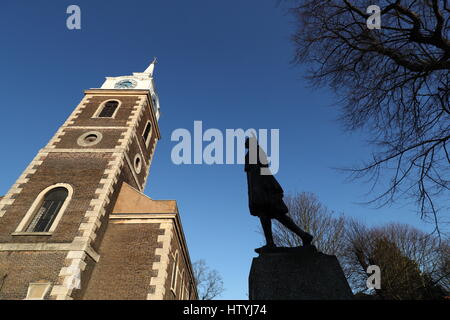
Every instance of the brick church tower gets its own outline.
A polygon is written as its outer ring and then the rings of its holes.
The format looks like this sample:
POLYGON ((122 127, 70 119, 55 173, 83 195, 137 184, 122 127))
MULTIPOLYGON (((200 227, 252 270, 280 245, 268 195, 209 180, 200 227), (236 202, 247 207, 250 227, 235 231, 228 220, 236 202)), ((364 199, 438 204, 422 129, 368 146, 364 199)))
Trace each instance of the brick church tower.
POLYGON ((143 194, 156 145, 160 137, 158 122, 160 114, 159 102, 152 77, 156 60, 144 72, 122 77, 107 78, 100 89, 86 90, 84 98, 46 146, 41 149, 6 195, 0 199, 0 299, 197 299, 192 267, 175 200, 161 201, 153 200, 143 194))

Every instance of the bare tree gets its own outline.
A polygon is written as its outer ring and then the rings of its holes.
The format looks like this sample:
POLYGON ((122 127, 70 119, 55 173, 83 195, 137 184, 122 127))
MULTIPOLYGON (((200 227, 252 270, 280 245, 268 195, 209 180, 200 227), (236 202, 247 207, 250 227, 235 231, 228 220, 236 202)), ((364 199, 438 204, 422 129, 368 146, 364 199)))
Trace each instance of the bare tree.
POLYGON ((350 220, 347 225, 346 230, 345 252, 342 257, 341 262, 345 270, 352 288, 357 292, 367 291, 366 282, 368 276, 366 272, 369 265, 378 265, 381 269, 381 290, 375 291, 378 296, 385 299, 423 299, 441 296, 450 291, 450 275, 448 263, 450 257, 449 242, 432 235, 427 234, 410 226, 401 224, 391 224, 381 227, 369 228, 354 220, 350 220))
POLYGON ((297 0, 291 10, 298 22, 298 28, 293 38, 296 48, 295 63, 307 63, 310 68, 308 76, 313 85, 329 85, 341 97, 342 115, 341 119, 348 130, 365 129, 372 135, 371 141, 376 147, 371 159, 361 166, 350 169, 354 178, 370 177, 375 187, 381 186, 371 202, 380 205, 391 203, 400 197, 415 199, 423 219, 431 218, 439 232, 440 211, 449 210, 443 206, 450 195, 450 149, 448 145, 450 138, 450 43, 449 39, 450 21, 450 6, 447 0, 420 0, 416 1, 380 0, 375 2, 381 9, 381 19, 382 25, 380 30, 368 30, 367 21, 370 16, 366 10, 374 2, 369 0, 297 0), (381 175, 386 175, 388 184, 382 187, 381 175))
POLYGON ((194 276, 200 300, 211 300, 219 296, 224 292, 223 281, 221 276, 217 270, 211 270, 206 264, 205 260, 199 260, 195 262, 194 261, 193 266, 194 276))
MULTIPOLYGON (((289 215, 296 224, 302 229, 314 236, 313 244, 322 252, 332 255, 340 256, 343 245, 343 237, 345 221, 343 216, 338 216, 323 205, 314 194, 302 192, 298 194, 286 196, 284 199, 289 210, 289 215)), ((288 230, 278 222, 275 222, 273 230, 274 240, 277 245, 282 246, 293 247, 301 245, 301 241, 298 236, 288 230)))

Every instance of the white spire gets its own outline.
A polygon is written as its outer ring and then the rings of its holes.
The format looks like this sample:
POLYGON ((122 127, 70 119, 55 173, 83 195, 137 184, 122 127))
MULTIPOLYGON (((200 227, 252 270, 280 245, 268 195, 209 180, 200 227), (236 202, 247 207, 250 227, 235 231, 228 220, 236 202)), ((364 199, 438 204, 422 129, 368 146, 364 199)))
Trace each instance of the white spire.
POLYGON ((152 61, 150 65, 144 72, 144 74, 148 74, 150 76, 148 77, 153 77, 153 73, 155 68, 156 62, 157 64, 157 58, 155 57, 153 61, 152 61))

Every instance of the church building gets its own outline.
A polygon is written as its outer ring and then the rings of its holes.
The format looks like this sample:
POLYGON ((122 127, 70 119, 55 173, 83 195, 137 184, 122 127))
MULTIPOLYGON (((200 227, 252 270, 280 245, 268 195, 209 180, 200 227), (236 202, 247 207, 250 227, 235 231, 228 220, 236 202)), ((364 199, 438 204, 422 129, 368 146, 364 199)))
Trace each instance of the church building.
POLYGON ((65 300, 77 299, 144 300, 198 299, 190 258, 176 202, 172 200, 154 200, 143 194, 156 146, 160 138, 159 126, 160 108, 153 77, 156 59, 145 71, 128 76, 108 77, 101 88, 86 90, 83 99, 45 147, 40 150, 5 196, 0 198, 0 299, 65 300))

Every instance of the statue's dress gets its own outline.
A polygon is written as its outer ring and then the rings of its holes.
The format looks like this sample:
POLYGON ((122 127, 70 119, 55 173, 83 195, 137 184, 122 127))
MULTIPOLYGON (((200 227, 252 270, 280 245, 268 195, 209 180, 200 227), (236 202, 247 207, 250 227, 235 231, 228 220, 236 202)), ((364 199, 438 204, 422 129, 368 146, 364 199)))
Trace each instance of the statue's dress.
POLYGON ((249 206, 250 213, 254 216, 270 218, 272 219, 287 213, 288 209, 283 200, 283 189, 277 181, 272 175, 261 175, 261 168, 268 167, 268 164, 262 164, 258 159, 257 164, 249 164, 249 153, 247 152, 245 159, 245 169, 247 177, 248 190, 249 206))

